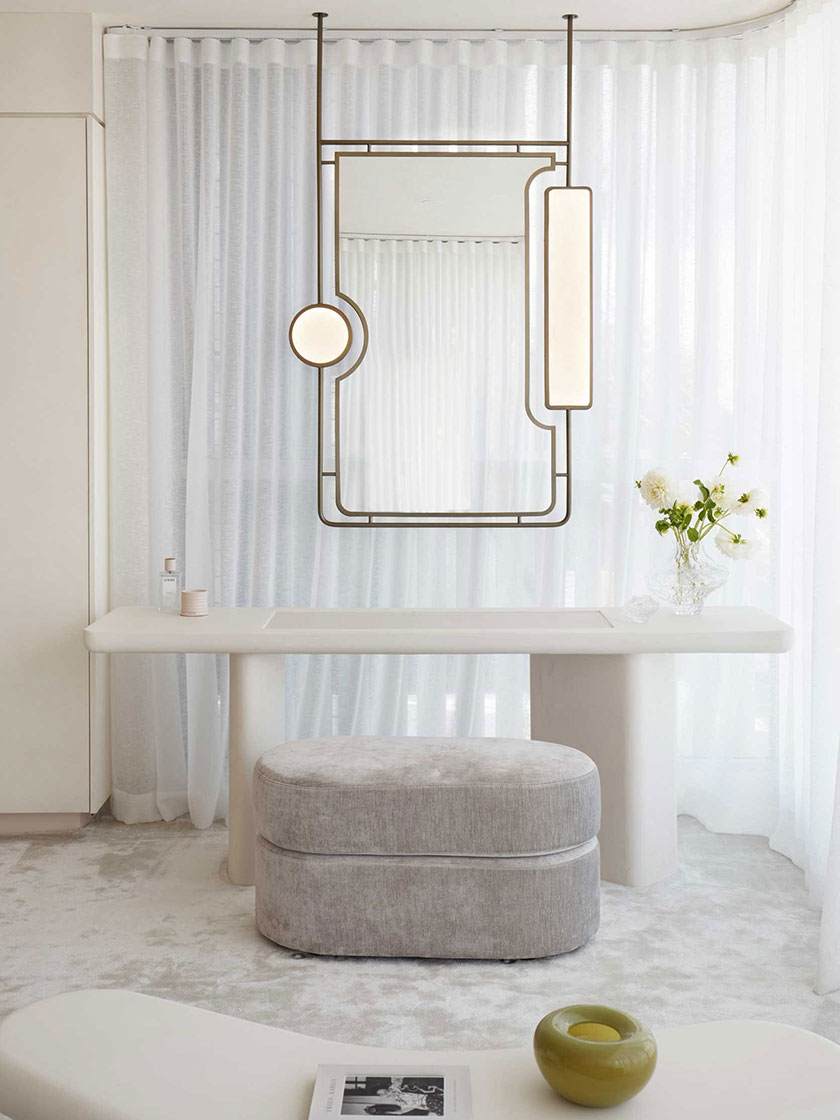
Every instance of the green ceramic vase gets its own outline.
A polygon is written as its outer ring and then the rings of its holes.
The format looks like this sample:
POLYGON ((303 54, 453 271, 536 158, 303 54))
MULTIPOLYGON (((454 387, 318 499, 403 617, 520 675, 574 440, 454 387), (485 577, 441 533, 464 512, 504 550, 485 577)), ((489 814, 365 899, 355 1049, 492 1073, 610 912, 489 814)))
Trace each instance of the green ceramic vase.
POLYGON ((599 1005, 574 1005, 551 1012, 540 1021, 534 1034, 534 1052, 539 1069, 545 1079, 558 1094, 571 1102, 590 1107, 608 1107, 620 1104, 639 1093, 650 1079, 656 1066, 657 1050, 653 1035, 634 1018, 620 1011, 599 1005))

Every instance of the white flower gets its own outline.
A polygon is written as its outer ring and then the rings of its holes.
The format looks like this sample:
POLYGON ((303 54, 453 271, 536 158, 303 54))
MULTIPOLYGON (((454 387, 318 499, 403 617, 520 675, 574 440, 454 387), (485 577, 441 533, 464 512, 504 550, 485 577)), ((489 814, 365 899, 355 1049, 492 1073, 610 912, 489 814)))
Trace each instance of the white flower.
POLYGON ((693 482, 686 480, 682 480, 677 483, 675 490, 675 500, 678 507, 693 507, 696 502, 700 499, 700 493, 697 487, 693 482))
POLYGON ((753 559, 765 549, 768 541, 760 535, 751 539, 745 539, 741 534, 732 534, 722 529, 715 534, 714 542, 717 548, 726 556, 733 559, 753 559))
POLYGON ((709 491, 711 499, 720 510, 728 513, 737 508, 742 489, 739 487, 737 478, 733 473, 727 476, 718 475, 704 483, 709 491))
POLYGON ((675 483, 671 476, 662 469, 655 468, 646 472, 638 485, 643 499, 654 511, 673 506, 676 496, 676 488, 675 483))
POLYGON ((745 515, 752 513, 761 518, 766 517, 769 503, 769 493, 760 486, 752 489, 743 491, 738 497, 737 512, 745 515))

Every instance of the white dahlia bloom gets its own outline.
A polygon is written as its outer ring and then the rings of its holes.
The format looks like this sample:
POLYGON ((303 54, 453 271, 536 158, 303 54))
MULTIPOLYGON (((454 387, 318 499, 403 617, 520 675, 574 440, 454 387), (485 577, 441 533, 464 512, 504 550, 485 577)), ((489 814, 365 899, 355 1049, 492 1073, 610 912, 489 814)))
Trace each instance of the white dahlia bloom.
POLYGON ((760 517, 766 517, 769 503, 769 493, 763 488, 757 487, 752 489, 743 491, 738 497, 737 512, 744 514, 753 513, 760 517))
POLYGON ((753 559, 761 553, 766 546, 766 539, 760 536, 750 539, 746 539, 739 534, 731 534, 722 529, 715 535, 714 542, 719 551, 729 558, 736 559, 753 559))
POLYGON ((697 487, 693 482, 686 480, 681 480, 676 484, 675 491, 675 500, 677 505, 681 507, 693 507, 696 502, 700 499, 700 494, 697 487))
POLYGON ((646 472, 640 482, 639 487, 643 499, 651 508, 657 511, 664 508, 670 508, 674 503, 676 496, 676 487, 673 478, 662 469, 655 468, 646 472))
POLYGON ((705 482, 706 486, 715 505, 724 512, 731 512, 737 508, 742 489, 739 487, 737 478, 731 474, 727 476, 718 475, 705 482))

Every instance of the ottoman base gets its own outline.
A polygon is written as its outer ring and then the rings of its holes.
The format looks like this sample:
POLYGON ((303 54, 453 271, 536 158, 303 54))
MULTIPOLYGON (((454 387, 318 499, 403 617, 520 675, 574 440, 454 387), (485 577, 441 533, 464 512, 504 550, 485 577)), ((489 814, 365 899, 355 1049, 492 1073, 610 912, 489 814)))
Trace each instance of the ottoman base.
POLYGON ((563 852, 523 857, 377 856, 307 854, 283 850, 259 836, 256 857, 257 927, 267 938, 294 950, 323 955, 463 959, 520 959, 546 957, 579 948, 597 931, 599 920, 599 851, 596 839, 563 852))

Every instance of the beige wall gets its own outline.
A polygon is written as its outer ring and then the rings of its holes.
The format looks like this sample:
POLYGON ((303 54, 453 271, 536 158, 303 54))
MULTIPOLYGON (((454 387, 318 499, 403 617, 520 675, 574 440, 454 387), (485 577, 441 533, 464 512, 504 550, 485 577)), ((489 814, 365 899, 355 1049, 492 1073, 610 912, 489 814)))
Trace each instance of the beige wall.
POLYGON ((5 714, 0 739, 0 832, 43 830, 50 821, 77 821, 99 808, 109 793, 107 659, 84 652, 81 631, 90 619, 107 609, 107 375, 105 347, 104 184, 101 29, 91 14, 0 14, 0 241, 3 263, 0 315, 0 502, 6 513, 3 567, 7 570, 0 587, 0 706, 5 714))
POLYGON ((103 118, 101 27, 92 14, 37 14, 0 12, 0 113, 91 113, 103 118))

